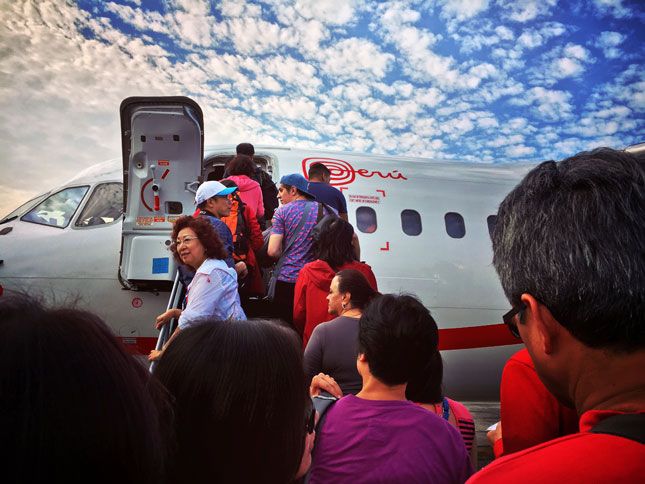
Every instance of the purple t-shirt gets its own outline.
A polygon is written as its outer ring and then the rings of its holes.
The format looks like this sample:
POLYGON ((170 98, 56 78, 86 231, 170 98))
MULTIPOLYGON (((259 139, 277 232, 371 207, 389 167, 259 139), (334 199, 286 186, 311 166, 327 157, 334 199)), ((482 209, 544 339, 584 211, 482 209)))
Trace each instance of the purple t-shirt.
POLYGON ((319 203, 313 201, 297 200, 281 206, 274 212, 272 234, 283 235, 283 250, 304 214, 304 210, 307 205, 311 206, 306 222, 297 235, 295 240, 287 253, 279 274, 277 278, 280 281, 295 283, 300 271, 305 264, 313 260, 312 246, 313 242, 311 232, 317 221, 319 203))
POLYGON ((445 420, 429 411, 409 401, 378 401, 361 399, 353 395, 347 395, 334 404, 328 411, 322 429, 317 433, 310 476, 310 483, 347 482, 464 483, 472 473, 469 457, 459 432, 445 420))

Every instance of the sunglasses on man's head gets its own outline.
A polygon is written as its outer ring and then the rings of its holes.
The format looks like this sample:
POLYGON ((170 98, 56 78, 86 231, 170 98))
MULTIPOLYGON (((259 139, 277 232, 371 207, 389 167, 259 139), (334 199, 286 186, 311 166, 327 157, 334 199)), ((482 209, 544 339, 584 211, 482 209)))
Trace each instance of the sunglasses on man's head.
POLYGON ((519 319, 521 320, 524 310, 525 312, 526 307, 524 303, 520 303, 517 307, 514 307, 509 311, 503 315, 503 321, 513 336, 521 340, 521 337, 517 325, 515 318, 516 315, 519 315, 519 319))

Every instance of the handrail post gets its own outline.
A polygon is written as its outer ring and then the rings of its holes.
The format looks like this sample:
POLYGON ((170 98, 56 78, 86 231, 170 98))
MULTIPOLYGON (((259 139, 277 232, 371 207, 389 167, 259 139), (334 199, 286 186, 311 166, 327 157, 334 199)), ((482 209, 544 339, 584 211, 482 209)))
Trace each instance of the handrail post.
MULTIPOLYGON (((179 276, 179 271, 176 271, 175 278, 168 302, 167 306, 167 310, 178 307, 180 303, 181 291, 181 284, 179 276)), ((160 351, 168 340, 171 334, 171 330, 174 326, 175 322, 175 318, 172 318, 169 322, 162 327, 156 343, 155 350, 160 351)), ((152 374, 157 363, 154 360, 150 365, 149 370, 152 374)))

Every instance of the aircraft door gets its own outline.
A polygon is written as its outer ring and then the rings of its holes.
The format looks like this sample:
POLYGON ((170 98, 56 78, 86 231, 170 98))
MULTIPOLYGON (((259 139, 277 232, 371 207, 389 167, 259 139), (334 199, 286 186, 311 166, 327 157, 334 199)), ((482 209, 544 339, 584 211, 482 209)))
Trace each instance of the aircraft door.
POLYGON ((165 281, 172 283, 176 268, 170 249, 172 222, 182 215, 188 215, 194 213, 194 195, 201 178, 203 151, 203 114, 198 104, 187 97, 135 97, 125 99, 120 106, 124 189, 124 214, 119 275, 126 287, 162 287, 165 281))

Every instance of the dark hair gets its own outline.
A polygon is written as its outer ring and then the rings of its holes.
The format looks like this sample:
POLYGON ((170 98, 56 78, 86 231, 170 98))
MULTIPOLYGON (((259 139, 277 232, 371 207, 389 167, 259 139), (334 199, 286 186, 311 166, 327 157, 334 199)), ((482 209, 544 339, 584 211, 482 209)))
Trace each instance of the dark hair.
POLYGON ((244 155, 238 155, 232 159, 230 163, 227 167, 227 176, 236 176, 245 175, 249 177, 253 176, 257 168, 251 157, 244 155))
POLYGON ((442 389, 443 369, 443 363, 441 355, 439 351, 428 353, 426 364, 421 366, 409 381, 406 387, 406 398, 411 401, 419 403, 433 404, 441 402, 443 397, 442 389))
POLYGON ((320 222, 313 234, 313 251, 316 258, 325 261, 335 271, 341 266, 355 259, 352 241, 354 230, 351 224, 339 217, 329 216, 325 216, 320 222))
POLYGON ((304 449, 304 419, 307 397, 300 346, 294 332, 267 321, 225 322, 209 320, 182 331, 168 348, 154 373, 174 397, 177 444, 175 455, 170 457, 169 482, 290 482, 297 472, 304 449))
POLYGON ((174 242, 177 239, 179 232, 185 228, 191 228, 196 234, 200 242, 204 247, 207 258, 211 258, 225 260, 228 255, 220 238, 210 222, 203 215, 196 218, 189 216, 183 216, 174 221, 171 239, 173 242, 170 247, 174 257, 178 263, 182 263, 178 253, 176 245, 174 242))
POLYGON ((330 176, 331 174, 330 170, 323 163, 317 162, 311 165, 308 170, 308 177, 311 181, 311 178, 321 178, 324 176, 330 176))
POLYGON ((254 146, 250 143, 248 143, 244 142, 237 145, 236 149, 236 153, 239 155, 246 155, 252 157, 255 155, 254 146))
POLYGON ((358 346, 359 352, 365 355, 372 375, 385 384, 392 386, 405 383, 426 363, 428 353, 437 351, 438 339, 438 328, 430 313, 416 297, 409 295, 401 295, 385 294, 372 300, 365 308, 359 322, 358 346))
POLYGON ((3 481, 8 482, 142 482, 158 483, 163 476, 163 432, 160 425, 164 390, 149 378, 149 374, 124 348, 98 316, 88 312, 67 308, 47 309, 38 301, 25 295, 6 294, 0 300, 0 428, 1 435, 0 462, 3 481))
POLYGON ((350 293, 350 303, 353 308, 364 309, 367 304, 379 293, 373 289, 363 273, 354 269, 347 269, 336 273, 339 280, 339 293, 350 293))
POLYGON ((494 264, 507 297, 513 305, 519 305, 521 293, 529 293, 548 308, 556 320, 577 339, 589 347, 629 351, 644 348, 643 316, 645 309, 645 238, 642 231, 645 218, 645 165, 631 154, 606 148, 600 148, 590 152, 585 152, 559 162, 547 161, 534 168, 506 197, 500 205, 493 237, 494 264))

